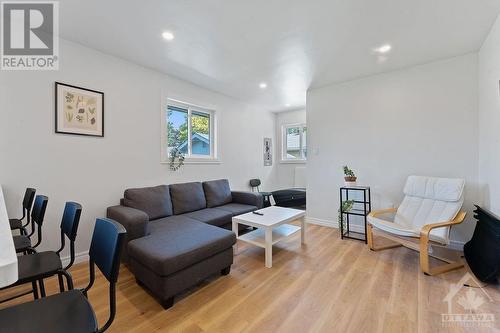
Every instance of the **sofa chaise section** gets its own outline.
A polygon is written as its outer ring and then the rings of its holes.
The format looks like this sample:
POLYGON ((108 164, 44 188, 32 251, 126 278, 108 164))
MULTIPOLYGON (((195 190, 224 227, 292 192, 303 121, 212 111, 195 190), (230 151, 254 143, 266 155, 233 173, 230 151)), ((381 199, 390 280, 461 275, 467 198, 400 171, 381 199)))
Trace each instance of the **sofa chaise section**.
POLYGON ((186 218, 179 218, 166 217, 163 223, 155 223, 156 232, 144 237, 133 240, 128 244, 129 258, 129 266, 139 284, 144 285, 156 295, 165 308, 172 306, 174 296, 184 290, 219 272, 225 275, 229 273, 230 267, 233 262, 233 252, 232 247, 236 241, 235 234, 227 230, 186 218))

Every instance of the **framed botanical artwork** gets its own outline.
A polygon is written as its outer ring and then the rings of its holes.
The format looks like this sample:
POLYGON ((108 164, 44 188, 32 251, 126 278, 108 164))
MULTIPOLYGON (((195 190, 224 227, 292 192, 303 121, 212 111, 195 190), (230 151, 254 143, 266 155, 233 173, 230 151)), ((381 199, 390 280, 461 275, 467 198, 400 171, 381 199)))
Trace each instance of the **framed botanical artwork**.
POLYGON ((59 133, 80 135, 104 137, 104 93, 97 91, 57 82, 55 84, 55 132, 59 133))

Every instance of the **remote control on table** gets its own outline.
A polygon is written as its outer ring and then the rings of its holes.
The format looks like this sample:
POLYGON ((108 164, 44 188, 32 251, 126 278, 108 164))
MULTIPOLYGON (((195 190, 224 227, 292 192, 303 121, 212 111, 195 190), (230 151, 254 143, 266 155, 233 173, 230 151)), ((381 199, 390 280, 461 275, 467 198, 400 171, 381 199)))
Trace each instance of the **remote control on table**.
POLYGON ((260 212, 254 211, 251 213, 261 216, 265 215, 264 214, 260 212))

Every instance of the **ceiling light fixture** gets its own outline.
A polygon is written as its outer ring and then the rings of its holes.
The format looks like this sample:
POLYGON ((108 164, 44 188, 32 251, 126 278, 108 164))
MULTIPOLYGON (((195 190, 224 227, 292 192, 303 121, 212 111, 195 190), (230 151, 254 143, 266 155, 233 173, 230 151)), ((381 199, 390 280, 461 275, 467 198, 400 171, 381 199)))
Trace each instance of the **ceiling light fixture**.
POLYGON ((385 54, 391 51, 392 50, 392 46, 388 44, 385 44, 373 50, 376 52, 380 54, 385 54))
POLYGON ((288 102, 286 105, 285 103, 285 107, 287 107, 287 108, 291 106, 288 102))
POLYGON ((168 41, 172 41, 175 37, 173 33, 169 31, 165 31, 162 33, 162 37, 166 40, 168 41))
POLYGON ((259 85, 260 88, 263 89, 267 88, 267 83, 263 82, 262 81, 259 85))

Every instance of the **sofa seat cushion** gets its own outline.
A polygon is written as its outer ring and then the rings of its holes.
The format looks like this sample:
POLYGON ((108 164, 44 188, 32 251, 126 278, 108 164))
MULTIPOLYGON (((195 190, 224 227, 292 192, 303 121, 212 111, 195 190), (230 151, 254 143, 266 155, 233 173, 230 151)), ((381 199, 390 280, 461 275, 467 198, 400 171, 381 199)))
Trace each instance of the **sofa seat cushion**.
POLYGON ((153 272, 160 276, 167 276, 202 261, 231 247, 235 244, 236 240, 235 234, 227 230, 200 222, 185 218, 183 219, 173 219, 162 224, 160 228, 150 235, 142 238, 136 239, 128 243, 128 252, 130 257, 153 272))
POLYGON ((207 208, 201 210, 184 214, 182 215, 205 223, 217 226, 221 226, 232 223, 232 213, 226 210, 219 209, 215 208, 207 208))
POLYGON ((226 179, 207 181, 203 183, 203 187, 205 195, 208 208, 224 205, 232 202, 232 198, 231 191, 228 180, 226 179))
POLYGON ((228 204, 217 207, 217 209, 225 210, 230 212, 234 216, 240 215, 246 213, 257 210, 258 208, 257 206, 244 204, 235 203, 232 203, 228 204))
POLYGON ((193 182, 191 183, 186 183, 176 184, 170 185, 170 192, 172 200, 174 214, 177 215, 185 213, 199 210, 207 207, 205 196, 201 182, 193 182))
POLYGON ((172 215, 173 213, 169 189, 168 185, 159 185, 161 186, 139 188, 127 189, 124 194, 123 205, 143 211, 148 215, 150 220, 156 219, 172 215))
POLYGON ((194 222, 198 223, 199 221, 188 217, 184 214, 180 215, 175 215, 164 218, 159 219, 152 221, 149 222, 147 228, 147 235, 153 234, 158 232, 162 232, 163 229, 168 229, 169 231, 171 227, 166 224, 171 223, 181 223, 185 221, 190 222, 194 222))

